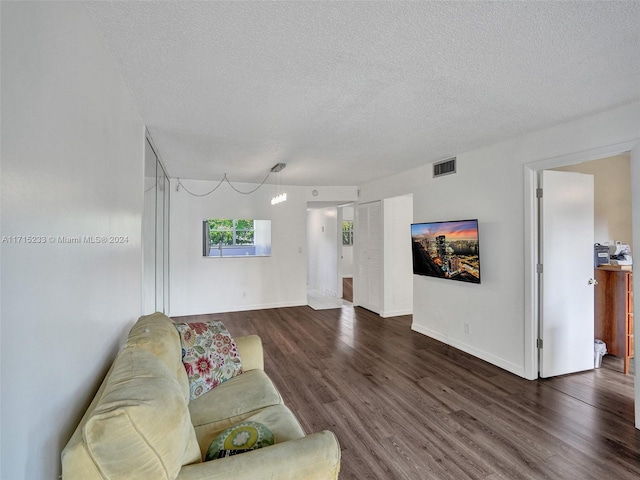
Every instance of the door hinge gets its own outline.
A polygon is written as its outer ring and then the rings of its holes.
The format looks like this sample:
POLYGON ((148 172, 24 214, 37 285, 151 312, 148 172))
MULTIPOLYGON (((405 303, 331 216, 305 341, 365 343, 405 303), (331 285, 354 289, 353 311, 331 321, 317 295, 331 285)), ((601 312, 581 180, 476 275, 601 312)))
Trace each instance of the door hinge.
POLYGON ((538 349, 542 349, 543 347, 543 340, 540 338, 538 338, 536 344, 536 345, 538 349))
POLYGON ((543 196, 543 189, 541 188, 537 188, 536 191, 536 198, 542 198, 543 196))
POLYGON ((536 273, 541 274, 543 273, 543 264, 537 264, 536 267, 536 273))

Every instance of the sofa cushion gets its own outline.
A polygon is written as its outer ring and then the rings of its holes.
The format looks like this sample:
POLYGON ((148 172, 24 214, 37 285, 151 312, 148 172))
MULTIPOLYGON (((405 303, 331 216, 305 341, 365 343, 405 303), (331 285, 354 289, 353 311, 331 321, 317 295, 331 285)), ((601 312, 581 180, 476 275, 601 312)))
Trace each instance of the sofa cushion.
POLYGON ((193 400, 206 393, 220 384, 242 373, 241 361, 236 344, 223 323, 219 321, 208 321, 206 322, 176 323, 175 326, 180 335, 182 352, 182 358, 189 381, 190 389, 190 398, 193 400))
MULTIPOLYGON (((243 422, 256 422, 262 424, 272 432, 277 444, 304 437, 305 433, 298 421, 289 408, 282 404, 268 407, 246 418, 243 422)), ((206 455, 207 450, 214 439, 229 427, 221 428, 217 425, 213 424, 208 424, 196 428, 196 433, 203 455, 206 455)))
POLYGON ((223 480, 253 478, 285 480, 337 480, 339 476, 341 453, 339 442, 333 433, 327 430, 282 443, 277 439, 275 445, 238 455, 212 461, 184 466, 176 480, 223 480))
POLYGON ((174 479, 178 474, 182 465, 201 461, 201 455, 190 419, 187 403, 175 375, 160 358, 147 350, 128 346, 119 354, 114 363, 110 377, 99 403, 83 428, 83 437, 88 453, 103 478, 139 478, 174 479))
POLYGON ((205 455, 205 461, 207 461, 230 456, 267 446, 273 445, 275 442, 273 433, 262 423, 251 421, 245 421, 221 432, 211 443, 205 455))
POLYGON ((192 422, 195 427, 211 423, 219 432, 243 420, 264 408, 282 403, 282 398, 273 383, 263 370, 252 370, 236 377, 222 384, 200 397, 190 402, 189 407, 192 422))

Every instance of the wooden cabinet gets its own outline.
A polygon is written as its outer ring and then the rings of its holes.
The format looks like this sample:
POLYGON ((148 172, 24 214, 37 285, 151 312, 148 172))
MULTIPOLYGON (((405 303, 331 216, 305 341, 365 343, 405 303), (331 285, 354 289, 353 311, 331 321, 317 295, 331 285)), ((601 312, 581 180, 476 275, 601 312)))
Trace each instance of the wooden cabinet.
POLYGON ((595 287, 594 297, 595 331, 595 338, 605 341, 608 353, 624 359, 624 373, 629 374, 629 361, 634 355, 633 316, 633 276, 631 271, 606 266, 602 266, 595 269, 595 278, 598 283, 595 287))

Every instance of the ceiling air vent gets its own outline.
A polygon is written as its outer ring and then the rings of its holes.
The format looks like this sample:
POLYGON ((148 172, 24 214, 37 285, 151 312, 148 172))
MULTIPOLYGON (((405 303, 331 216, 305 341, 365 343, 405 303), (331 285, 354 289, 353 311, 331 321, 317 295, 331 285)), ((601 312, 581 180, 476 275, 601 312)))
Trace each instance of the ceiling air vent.
POLYGON ((456 157, 454 157, 443 161, 437 162, 433 164, 433 178, 445 175, 452 174, 456 173, 456 157))

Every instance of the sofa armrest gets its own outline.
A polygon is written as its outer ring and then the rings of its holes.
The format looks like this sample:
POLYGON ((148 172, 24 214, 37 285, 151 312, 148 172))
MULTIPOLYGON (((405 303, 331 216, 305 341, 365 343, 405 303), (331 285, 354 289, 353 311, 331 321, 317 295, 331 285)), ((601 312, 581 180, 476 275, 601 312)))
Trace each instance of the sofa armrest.
POLYGON ((200 463, 183 466, 176 480, 228 480, 250 478, 260 479, 297 480, 330 480, 337 479, 340 468, 340 461, 341 453, 338 441, 334 434, 328 430, 299 438, 226 458, 200 463))
POLYGON ((264 370, 264 363, 262 342, 260 337, 256 335, 250 335, 234 338, 241 358, 243 371, 256 370, 254 369, 264 370))

